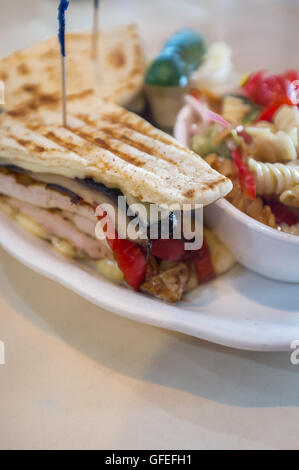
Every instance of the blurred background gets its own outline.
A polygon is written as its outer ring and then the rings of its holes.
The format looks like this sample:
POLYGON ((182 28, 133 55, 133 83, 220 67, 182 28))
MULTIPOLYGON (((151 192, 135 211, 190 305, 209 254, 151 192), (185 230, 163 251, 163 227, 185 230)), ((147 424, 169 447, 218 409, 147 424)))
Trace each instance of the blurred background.
MULTIPOLYGON (((221 39, 227 41, 233 50, 235 67, 241 72, 261 67, 276 70, 298 66, 299 22, 299 0, 134 0, 100 0, 100 24, 102 28, 133 22, 138 23, 145 46, 147 57, 152 57, 160 48, 163 41, 174 31, 184 26, 190 26, 204 33, 210 41, 221 39)), ((1 13, 0 18, 0 57, 55 33, 57 28, 57 12, 58 0, 0 0, 1 13)), ((93 0, 72 0, 67 17, 67 30, 91 28, 93 0)))

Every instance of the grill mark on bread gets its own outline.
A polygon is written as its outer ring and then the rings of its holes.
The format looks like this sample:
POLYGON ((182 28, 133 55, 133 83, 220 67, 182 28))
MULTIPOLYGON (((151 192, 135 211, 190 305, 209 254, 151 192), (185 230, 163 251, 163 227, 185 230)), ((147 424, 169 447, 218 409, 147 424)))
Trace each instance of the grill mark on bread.
MULTIPOLYGON (((60 146, 72 152, 77 152, 78 154, 80 150, 82 150, 83 149, 79 146, 73 143, 71 144, 69 143, 64 139, 60 137, 52 131, 49 131, 43 134, 48 140, 50 140, 60 146)), ((87 151, 90 149, 86 148, 86 152, 87 151)))
MULTIPOLYGON (((98 127, 98 125, 97 120, 92 118, 88 115, 83 113, 76 113, 75 117, 78 119, 79 119, 84 122, 84 123, 93 127, 98 127)), ((107 120, 109 123, 114 124, 119 124, 120 122, 117 115, 116 114, 112 115, 112 114, 108 116, 104 115, 102 115, 103 120, 107 120)), ((129 128, 129 125, 126 126, 129 128)))
MULTIPOLYGON (((135 166, 140 168, 144 166, 146 163, 138 159, 138 157, 134 157, 118 149, 107 139, 95 138, 88 134, 88 133, 78 129, 72 128, 71 126, 67 129, 84 140, 86 145, 84 151, 88 153, 92 149, 94 145, 112 153, 117 157, 135 166)), ((82 147, 75 144, 67 142, 67 140, 60 137, 52 131, 48 131, 40 125, 38 121, 27 122, 27 128, 33 131, 37 131, 46 138, 63 148, 72 152, 82 153, 82 147)), ((19 138, 18 143, 24 147, 34 151, 35 150, 39 153, 45 151, 43 147, 34 145, 34 143, 19 138)), ((110 138, 118 138, 112 133, 110 133, 110 138)), ((9 115, 14 115, 14 112, 9 112, 9 115)))
POLYGON ((195 190, 194 189, 191 189, 187 190, 184 194, 183 192, 183 197, 184 195, 187 199, 191 199, 193 198, 195 194, 195 190))
POLYGON ((69 101, 73 101, 73 100, 86 98, 87 96, 92 95, 94 94, 94 90, 90 88, 89 88, 76 93, 74 93, 67 95, 67 100, 69 101))
MULTIPOLYGON (((23 91, 30 92, 30 93, 35 92, 35 94, 19 107, 13 110, 10 110, 6 112, 9 116, 21 119, 32 113, 32 111, 38 110, 39 108, 43 106, 56 107, 61 100, 60 96, 56 94, 51 94, 39 93, 39 86, 35 84, 24 84, 23 87, 23 91)), ((68 95, 66 100, 69 102, 76 100, 83 99, 88 96, 93 94, 93 89, 87 89, 80 92, 68 95)))
MULTIPOLYGON (((80 154, 87 153, 93 149, 94 149, 94 145, 110 152, 119 158, 139 168, 143 167, 145 163, 132 156, 131 156, 126 153, 121 151, 114 146, 107 140, 92 137, 88 133, 81 130, 70 127, 68 129, 70 132, 84 140, 85 145, 83 150, 82 146, 69 142, 52 131, 42 127, 38 123, 33 121, 33 122, 27 124, 27 126, 30 130, 34 131, 38 130, 41 135, 66 150, 80 154)), ((21 145, 27 148, 31 143, 28 141, 18 141, 21 145)))
POLYGON ((120 68, 124 66, 126 62, 126 58, 124 54, 124 51, 120 48, 122 47, 117 47, 110 52, 108 54, 106 57, 106 61, 115 68, 120 68))
POLYGON ((120 132, 114 130, 114 131, 109 128, 101 127, 101 131, 108 135, 112 138, 119 140, 136 149, 143 153, 144 153, 157 159, 163 160, 171 164, 171 165, 178 166, 178 163, 172 159, 167 157, 163 152, 160 152, 156 149, 154 149, 148 145, 144 143, 135 141, 128 136, 122 133, 120 128, 120 132))
POLYGON ((219 183, 224 182, 226 181, 226 177, 225 177, 222 175, 218 177, 219 178, 214 180, 214 181, 202 183, 202 187, 205 189, 213 189, 219 185, 219 183))
POLYGON ((54 58, 59 56, 59 51, 53 48, 51 48, 39 55, 40 59, 45 59, 54 58))
MULTIPOLYGON (((107 120, 107 121, 112 123, 123 124, 127 128, 140 133, 148 137, 153 138, 164 144, 169 145, 181 150, 182 146, 172 139, 162 135, 156 132, 153 132, 153 128, 149 128, 149 124, 145 121, 142 120, 133 124, 127 121, 127 116, 125 112, 124 113, 105 115, 107 114, 102 115, 103 120, 107 120)), ((93 119, 93 124, 97 123, 93 119)))
POLYGON ((47 150, 43 147, 34 143, 33 141, 29 140, 21 139, 17 139, 13 136, 10 137, 12 138, 18 142, 19 144, 20 145, 27 149, 34 152, 41 153, 47 150))
POLYGON ((7 73, 2 71, 1 73, 0 71, 0 78, 2 81, 6 81, 8 77, 7 73))
MULTIPOLYGON (((81 148, 83 147, 73 142, 71 144, 68 140, 63 138, 56 134, 53 130, 48 130, 45 126, 45 128, 40 127, 39 123, 32 122, 27 125, 30 130, 34 131, 38 130, 39 134, 61 147, 63 149, 72 152, 78 153, 79 155, 83 153, 87 153, 94 148, 92 144, 84 138, 84 149, 81 148)), ((71 129, 67 129, 75 135, 79 135, 71 129)), ((81 134, 78 136, 82 138, 81 134)), ((106 147, 108 151, 108 146, 106 146, 106 147)), ((103 147, 104 149, 104 144, 103 147)))
MULTIPOLYGON (((122 113, 112 113, 109 115, 103 114, 101 120, 107 121, 108 124, 118 125, 120 131, 123 129, 131 130, 152 139, 154 138, 161 143, 168 146, 170 145, 181 151, 182 147, 173 140, 169 141, 167 138, 163 138, 163 136, 154 134, 145 122, 137 125, 131 125, 130 123, 122 121, 122 116, 126 116, 126 112, 122 113)), ((155 154, 153 154, 153 149, 145 143, 137 142, 120 132, 112 137, 122 139, 129 145, 145 153, 154 157, 158 157, 167 162, 175 166, 180 166, 178 162, 168 157, 162 152, 155 150, 155 154)), ((75 116, 86 124, 96 128, 112 136, 111 129, 103 126, 99 127, 97 120, 85 114, 80 113, 75 116)))
POLYGON ((22 86, 22 90, 29 93, 37 92, 39 88, 39 85, 30 83, 26 83, 22 86))
POLYGON ((141 168, 145 163, 134 157, 129 155, 126 153, 121 151, 113 146, 109 141, 99 138, 95 138, 91 136, 87 133, 81 130, 73 129, 70 126, 70 130, 77 135, 86 141, 112 153, 117 157, 137 167, 141 168))
MULTIPOLYGON (((175 166, 179 166, 177 162, 173 159, 169 158, 162 152, 158 151, 155 148, 154 153, 152 147, 146 144, 141 142, 137 142, 126 135, 122 132, 123 128, 131 130, 136 132, 133 126, 130 126, 126 124, 122 125, 113 115, 111 119, 107 119, 111 124, 119 126, 119 129, 114 129, 107 127, 102 126, 98 126, 96 121, 85 114, 76 114, 76 117, 81 120, 86 124, 97 128, 111 139, 119 140, 134 148, 155 158, 163 160, 175 166)), ((135 163, 136 166, 144 166, 144 163, 134 158, 134 160, 138 162, 138 164, 135 163)), ((142 134, 148 137, 150 137, 150 134, 142 134)), ((115 148, 113 147, 113 152, 115 152, 115 148)), ((106 116, 104 118, 106 121, 106 116)))
POLYGON ((30 70, 28 66, 25 62, 23 62, 19 64, 17 69, 20 74, 22 75, 26 75, 30 73, 30 70))
MULTIPOLYGON (((114 125, 118 125, 120 130, 122 125, 123 128, 137 132, 145 136, 150 138, 154 138, 161 143, 169 146, 170 145, 180 150, 182 149, 177 143, 172 141, 170 142, 166 139, 159 135, 153 136, 152 132, 149 130, 147 125, 132 125, 128 122, 124 122, 121 120, 123 113, 115 114, 106 115, 105 114, 101 116, 102 119, 114 125)), ((155 156, 152 152, 152 148, 142 143, 138 143, 123 134, 120 136, 128 141, 130 140, 129 145, 135 147, 143 152, 147 153, 150 155, 155 156)), ((98 121, 85 114, 77 113, 76 117, 84 122, 84 123, 93 127, 99 127, 98 121)), ((167 159, 165 155, 159 152, 160 153, 156 155, 174 165, 179 165, 175 161, 171 159, 167 159)), ((111 129, 101 126, 100 130, 107 133, 111 133, 111 129)))

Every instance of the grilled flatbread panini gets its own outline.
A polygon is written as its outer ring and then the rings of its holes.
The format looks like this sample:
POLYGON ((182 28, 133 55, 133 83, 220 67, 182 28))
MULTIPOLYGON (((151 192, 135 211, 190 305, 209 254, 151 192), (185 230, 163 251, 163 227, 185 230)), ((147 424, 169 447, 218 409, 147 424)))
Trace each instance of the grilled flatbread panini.
MULTIPOLYGON (((144 67, 143 56, 136 25, 129 25, 99 33, 98 59, 95 63, 91 56, 92 33, 71 33, 66 35, 67 69, 67 89, 69 94, 78 93, 87 89, 94 89, 98 96, 128 107, 134 100, 136 104, 143 85, 144 67)), ((31 102, 54 96, 60 96, 61 89, 60 52, 57 36, 54 36, 43 41, 11 55, 0 61, 0 79, 5 83, 5 109, 13 109, 20 106, 24 106, 31 102)))
MULTIPOLYGON (((178 259, 176 252, 162 249, 162 253, 153 255, 152 247, 155 242, 148 234, 148 220, 143 220, 146 238, 134 240, 128 236, 125 245, 116 241, 97 239, 95 207, 108 202, 117 211, 118 196, 125 194, 129 208, 132 202, 139 202, 146 208, 150 203, 165 209, 172 226, 176 223, 175 215, 170 211, 173 204, 182 211, 185 203, 192 207, 196 204, 208 204, 227 194, 231 189, 231 181, 213 170, 205 161, 164 133, 158 130, 139 117, 114 104, 99 100, 93 91, 85 92, 68 98, 68 129, 61 126, 60 99, 41 100, 0 115, 0 211, 9 215, 29 231, 52 244, 54 248, 64 255, 96 261, 98 268, 113 279, 124 279, 130 286, 171 302, 179 300, 183 294, 196 286, 198 281, 197 269, 207 251, 197 256, 197 262, 192 254, 182 252, 178 259), (176 259, 166 270, 162 261, 166 255, 176 259)), ((175 246, 184 244, 184 240, 170 240, 163 240, 175 246)), ((138 216, 125 213, 127 222, 138 216)), ((210 262, 209 280, 215 270, 210 262)), ((114 228, 118 234, 118 219, 114 228)), ((209 265, 209 260, 205 260, 205 270, 209 265)), ((204 279, 202 271, 199 278, 204 279)))
POLYGON ((1 114, 0 119, 0 158, 11 164, 39 173, 49 173, 72 178, 84 179, 89 178, 110 188, 117 188, 125 194, 129 194, 144 202, 150 202, 166 208, 177 203, 181 209, 184 204, 209 204, 226 195, 232 188, 231 181, 214 170, 202 159, 163 132, 156 129, 138 116, 116 105, 93 99, 94 107, 90 107, 90 96, 81 101, 82 111, 78 112, 76 101, 72 111, 72 103, 69 104, 68 129, 63 128, 61 124, 61 115, 57 107, 41 106, 36 110, 23 109, 1 114))

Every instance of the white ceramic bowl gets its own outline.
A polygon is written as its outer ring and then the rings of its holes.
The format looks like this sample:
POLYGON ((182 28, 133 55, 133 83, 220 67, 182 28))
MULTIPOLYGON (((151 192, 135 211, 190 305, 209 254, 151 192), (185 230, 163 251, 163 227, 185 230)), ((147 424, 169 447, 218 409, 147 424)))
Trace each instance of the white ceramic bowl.
MULTIPOLYGON (((223 240, 235 255, 237 259, 240 263, 253 271, 270 278, 277 280, 286 282, 299 283, 299 237, 294 235, 282 233, 263 224, 244 214, 225 199, 221 199, 205 208, 204 215, 206 224, 223 240)), ((184 145, 188 147, 190 125, 198 119, 189 105, 185 105, 178 114, 174 130, 174 135, 177 140, 184 145)))

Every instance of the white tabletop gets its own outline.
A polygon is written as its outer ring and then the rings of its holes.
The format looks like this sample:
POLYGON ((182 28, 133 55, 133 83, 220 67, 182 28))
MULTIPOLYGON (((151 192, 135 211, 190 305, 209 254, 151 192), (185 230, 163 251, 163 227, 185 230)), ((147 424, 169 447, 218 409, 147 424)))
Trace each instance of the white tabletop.
POLYGON ((0 448, 98 448, 102 449, 151 448, 206 448, 298 448, 299 396, 299 366, 291 365, 289 354, 243 352, 213 345, 180 334, 176 334, 130 321, 99 309, 61 286, 38 275, 21 265, 1 250, 0 288, 0 339, 5 342, 6 364, 0 366, 0 448))
MULTIPOLYGON (((0 448, 49 448, 146 449, 283 448, 298 448, 299 398, 299 366, 291 365, 289 353, 258 353, 237 351, 210 344, 182 335, 129 321, 96 307, 55 283, 30 271, 0 249, 0 341, 5 342, 5 365, 0 365, 0 448)), ((204 9, 206 2, 202 1, 202 8, 198 7, 198 0, 146 2, 114 0, 110 2, 103 0, 103 24, 123 23, 132 20, 142 22, 142 33, 147 47, 151 52, 159 47, 159 41, 175 28, 186 24, 208 30, 212 15, 204 9), (158 4, 170 14, 165 17, 165 25, 156 25, 160 40, 154 28, 155 8, 158 4), (193 17, 197 11, 198 21, 193 17)), ((26 8, 31 2, 32 12, 12 13, 12 5, 2 12, 0 22, 0 51, 1 55, 55 31, 56 2, 52 0, 26 0, 26 8), (14 35, 22 23, 22 34, 14 35)), ((90 18, 89 1, 73 1, 72 26, 76 28, 87 26, 90 18)), ((211 40, 221 33, 215 28, 209 31, 211 40)), ((209 0, 210 8, 226 2, 209 0)), ((9 4, 24 4, 23 0, 15 0, 9 4)), ((226 0, 232 9, 236 2, 226 0)), ((290 65, 295 65, 290 50, 290 65)), ((237 54, 241 49, 237 42, 237 54)))

